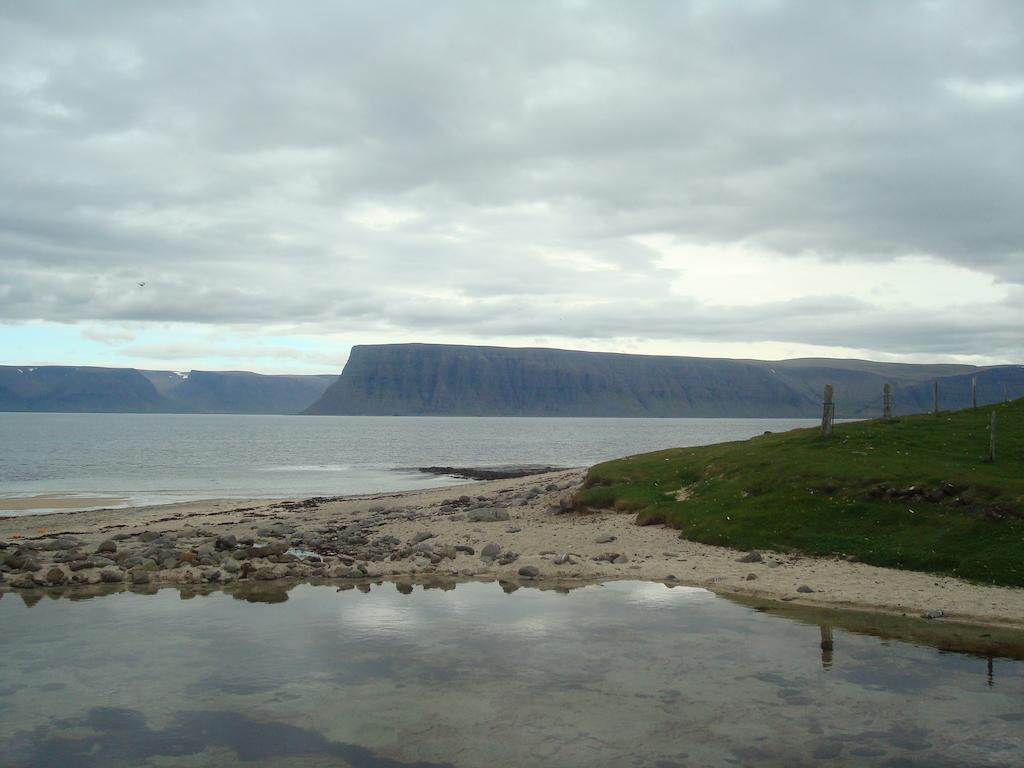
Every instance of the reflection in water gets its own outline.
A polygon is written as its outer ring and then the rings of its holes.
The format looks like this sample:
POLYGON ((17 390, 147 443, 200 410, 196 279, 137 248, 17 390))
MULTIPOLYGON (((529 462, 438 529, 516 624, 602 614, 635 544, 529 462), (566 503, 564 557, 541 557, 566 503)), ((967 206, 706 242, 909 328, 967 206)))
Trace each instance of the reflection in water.
POLYGON ((32 767, 37 768, 117 768, 144 765, 155 759, 178 758, 197 755, 218 748, 228 748, 241 762, 268 761, 274 763, 294 757, 312 760, 328 758, 332 764, 364 768, 442 768, 441 764, 426 762, 400 762, 376 754, 361 746, 331 741, 314 731, 294 726, 255 720, 237 713, 213 711, 186 711, 176 713, 171 724, 160 730, 150 729, 142 712, 126 709, 94 707, 81 718, 64 719, 57 728, 43 727, 28 735, 17 737, 8 745, 2 764, 11 768, 32 767))
POLYGON ((832 627, 824 624, 820 626, 820 638, 821 660, 822 668, 826 670, 832 668, 833 658, 833 649, 834 643, 833 638, 832 627))
POLYGON ((405 581, 377 590, 378 581, 339 585, 244 584, 222 593, 205 586, 106 594, 90 600, 0 600, 0 626, 18 629, 0 633, 0 765, 166 766, 187 765, 305 766, 498 765, 560 766, 801 764, 1012 765, 1024 764, 1021 699, 1024 694, 1024 665, 993 649, 1013 647, 1006 635, 970 639, 972 656, 948 651, 954 638, 937 636, 929 647, 914 636, 922 622, 886 623, 885 637, 912 637, 914 644, 865 634, 875 618, 815 612, 784 618, 694 589, 668 589, 658 584, 617 582, 588 587, 506 590, 504 585, 437 580, 421 587, 405 581), (842 646, 842 664, 833 664, 836 642, 842 646), (994 659, 1000 663, 1000 686, 994 686, 994 659), (985 657, 988 686, 978 678, 985 657), (978 641, 998 643, 982 654, 978 641))

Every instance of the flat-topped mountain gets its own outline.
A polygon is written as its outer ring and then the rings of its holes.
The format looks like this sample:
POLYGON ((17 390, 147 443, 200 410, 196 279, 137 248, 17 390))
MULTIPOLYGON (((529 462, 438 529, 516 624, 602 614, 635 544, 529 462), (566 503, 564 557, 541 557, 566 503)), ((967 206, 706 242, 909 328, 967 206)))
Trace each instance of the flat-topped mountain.
POLYGON ((883 383, 893 385, 895 414, 918 412, 931 409, 932 381, 940 382, 940 408, 958 408, 970 405, 971 378, 977 376, 979 404, 1024 396, 1024 366, 913 365, 853 360, 805 359, 768 361, 637 355, 544 349, 417 344, 355 346, 341 376, 305 412, 311 414, 384 415, 695 417, 819 417, 822 388, 828 382, 836 387, 837 416, 851 418, 880 415, 883 383))
POLYGON ((0 411, 79 412, 297 414, 319 398, 336 375, 264 375, 247 372, 217 372, 195 371, 186 373, 80 366, 0 366, 0 411))

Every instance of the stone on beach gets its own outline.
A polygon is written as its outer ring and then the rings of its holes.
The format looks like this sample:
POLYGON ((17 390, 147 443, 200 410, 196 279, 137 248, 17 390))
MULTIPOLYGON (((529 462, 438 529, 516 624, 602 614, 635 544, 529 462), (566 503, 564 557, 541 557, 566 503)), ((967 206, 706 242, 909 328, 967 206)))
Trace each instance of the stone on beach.
POLYGON ((120 570, 108 568, 100 571, 99 574, 100 580, 105 583, 122 583, 124 580, 124 575, 120 570))
POLYGON ((470 510, 466 514, 467 521, 472 522, 491 522, 506 521, 510 519, 510 515, 506 509, 497 508, 486 508, 470 510))

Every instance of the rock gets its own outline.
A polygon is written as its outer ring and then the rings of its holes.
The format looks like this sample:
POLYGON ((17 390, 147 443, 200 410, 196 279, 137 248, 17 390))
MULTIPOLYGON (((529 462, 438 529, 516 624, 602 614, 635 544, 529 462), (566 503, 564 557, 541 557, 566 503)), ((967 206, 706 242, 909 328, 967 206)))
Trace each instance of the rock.
POLYGON ((664 580, 667 581, 678 581, 677 577, 672 574, 670 574, 666 576, 664 580))
POLYGON ((257 580, 271 580, 275 579, 275 573, 273 568, 269 567, 264 567, 256 570, 253 578, 257 580))
POLYGON ((519 557, 518 553, 507 551, 502 554, 496 561, 498 565, 508 565, 516 561, 519 557))
POLYGON ((143 543, 148 543, 152 542, 161 537, 161 534, 153 531, 143 531, 138 537, 139 541, 143 543))
POLYGON ((356 568, 342 565, 336 567, 330 571, 330 576, 333 578, 361 578, 364 574, 356 568))
POLYGON ((238 541, 236 536, 232 534, 224 534, 217 536, 213 547, 219 551, 223 551, 232 550, 238 546, 238 541))
POLYGON ((475 555, 475 550, 472 546, 466 545, 455 545, 454 550, 458 552, 464 553, 470 555, 475 555))
POLYGON ((85 560, 88 556, 83 553, 76 550, 65 550, 56 553, 53 559, 54 563, 69 563, 81 560, 85 560))
POLYGON ((10 583, 13 588, 20 589, 34 589, 36 586, 35 582, 30 574, 22 574, 12 579, 10 583))
POLYGON ((492 543, 485 545, 481 551, 481 559, 492 559, 498 557, 501 552, 501 546, 495 543, 492 543))
POLYGON ((519 568, 518 573, 519 576, 529 578, 535 578, 539 576, 540 572, 538 567, 531 565, 526 565, 519 568))
POLYGON ((510 519, 508 511, 499 507, 492 507, 472 510, 467 513, 467 521, 472 522, 491 522, 506 521, 510 519))
POLYGON ((124 580, 124 575, 120 570, 109 568, 107 568, 100 571, 99 575, 102 582, 107 583, 122 583, 124 580))
POLYGON ((737 562, 744 563, 757 563, 763 561, 763 557, 759 551, 751 551, 736 560, 737 562))
POLYGON ((616 541, 616 536, 608 534, 603 535, 599 536, 595 539, 595 543, 599 544, 610 543, 616 541))
POLYGON ((287 542, 270 542, 272 543, 250 547, 248 554, 252 557, 263 557, 278 556, 284 554, 288 548, 287 542))
POLYGON ((945 615, 943 610, 929 610, 922 613, 920 617, 927 619, 934 619, 943 617, 945 615))
POLYGON ((746 577, 745 576, 745 580, 750 581, 759 579, 757 575, 753 573, 748 573, 746 577))
POLYGON ((815 591, 807 585, 801 585, 795 590, 799 593, 812 593, 815 591))
POLYGON ((151 579, 149 571, 139 567, 140 568, 135 568, 130 571, 131 581, 135 584, 143 585, 150 583, 151 579))
POLYGON ((415 534, 413 538, 413 543, 416 544, 427 540, 435 537, 435 533, 424 531, 415 534))
POLYGON ((38 570, 42 567, 37 560, 29 554, 20 551, 7 558, 6 565, 14 570, 29 572, 33 572, 38 570))
POLYGON ((66 576, 63 570, 58 567, 53 567, 46 573, 46 580, 49 584, 58 585, 64 583, 66 576))
POLYGON ((111 539, 109 539, 102 542, 97 546, 96 551, 98 553, 117 553, 117 543, 111 539))

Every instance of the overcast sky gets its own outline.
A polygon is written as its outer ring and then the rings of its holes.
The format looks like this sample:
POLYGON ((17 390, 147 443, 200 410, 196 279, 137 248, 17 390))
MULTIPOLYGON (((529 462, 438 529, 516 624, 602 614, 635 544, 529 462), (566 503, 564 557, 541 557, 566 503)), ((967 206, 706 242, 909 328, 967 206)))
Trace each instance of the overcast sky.
POLYGON ((75 2, 14 2, 0 5, 0 363, 338 372, 353 344, 404 341, 477 343, 731 357, 857 356, 892 361, 1024 362, 1024 2, 781 2, 311 2, 75 2))

